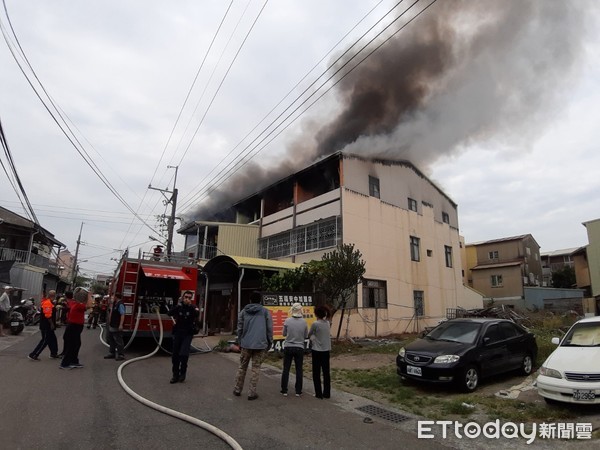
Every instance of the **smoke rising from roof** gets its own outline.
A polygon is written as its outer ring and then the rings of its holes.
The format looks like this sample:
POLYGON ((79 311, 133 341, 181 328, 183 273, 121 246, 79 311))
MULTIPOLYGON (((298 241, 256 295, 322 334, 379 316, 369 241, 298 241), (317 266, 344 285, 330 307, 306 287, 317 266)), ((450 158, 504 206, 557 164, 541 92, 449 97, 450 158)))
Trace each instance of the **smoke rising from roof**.
POLYGON ((440 157, 456 154, 472 143, 496 148, 500 146, 507 151, 520 151, 552 120, 571 80, 577 73, 585 31, 586 4, 579 2, 547 1, 447 0, 435 4, 368 58, 336 86, 336 99, 340 105, 337 116, 325 124, 313 119, 304 120, 304 134, 289 146, 285 163, 269 170, 255 166, 234 177, 220 194, 211 193, 211 200, 200 205, 198 215, 209 217, 213 208, 238 200, 319 159, 340 150, 366 156, 390 159, 407 159, 424 171, 440 157))

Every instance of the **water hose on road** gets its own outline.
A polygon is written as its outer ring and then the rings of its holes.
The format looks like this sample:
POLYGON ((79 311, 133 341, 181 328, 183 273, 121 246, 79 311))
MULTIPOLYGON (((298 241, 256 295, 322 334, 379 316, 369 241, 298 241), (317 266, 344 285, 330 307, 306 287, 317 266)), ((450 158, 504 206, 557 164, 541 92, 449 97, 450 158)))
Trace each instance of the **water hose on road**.
MULTIPOLYGON (((140 323, 141 313, 141 309, 138 309, 138 312, 133 332, 127 343, 124 347, 124 349, 127 349, 132 343, 137 333, 139 324, 140 323)), ((108 325, 103 326, 101 323, 100 327, 101 331, 100 330, 100 335, 99 337, 102 344, 107 347, 111 346, 105 341, 103 336, 105 328, 109 327, 108 326, 108 325)))
POLYGON ((159 311, 155 309, 159 319, 160 333, 159 342, 156 348, 149 354, 131 359, 126 361, 120 365, 117 371, 118 380, 122 388, 134 399, 147 406, 158 411, 197 426, 206 430, 223 440, 234 450, 242 450, 242 447, 229 435, 220 429, 206 422, 180 412, 155 403, 141 396, 135 392, 127 385, 123 379, 122 374, 123 369, 128 365, 134 362, 149 358, 156 354, 161 347, 163 336, 163 329, 159 311))

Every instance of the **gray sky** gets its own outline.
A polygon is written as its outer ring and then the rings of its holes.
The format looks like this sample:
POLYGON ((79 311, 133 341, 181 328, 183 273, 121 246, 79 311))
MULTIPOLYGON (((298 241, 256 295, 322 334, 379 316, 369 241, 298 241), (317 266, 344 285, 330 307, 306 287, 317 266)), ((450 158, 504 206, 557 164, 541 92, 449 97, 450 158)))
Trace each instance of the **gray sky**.
MULTIPOLYGON (((166 166, 178 166, 179 215, 193 216, 210 202, 237 195, 240 184, 248 190, 313 161, 317 156, 341 149, 414 161, 458 204, 460 231, 468 242, 531 233, 545 251, 585 245, 588 240, 582 222, 600 217, 600 178, 595 174, 600 154, 595 147, 600 140, 600 43, 597 8, 594 2, 488 1, 481 2, 437 1, 343 79, 333 72, 351 58, 342 53, 374 26, 354 49, 352 55, 392 21, 388 18, 375 25, 397 2, 284 0, 265 2, 233 2, 226 16, 229 1, 112 1, 94 2, 5 0, 11 23, 30 64, 91 159, 115 190, 155 231, 141 225, 90 169, 36 97, 5 44, 0 42, 0 117, 18 172, 41 223, 74 252, 79 228, 84 221, 80 257, 84 273, 112 273, 121 248, 151 250, 149 235, 160 237, 155 215, 166 213, 161 194, 146 187, 172 187, 174 170, 166 166), (286 122, 258 148, 253 140, 295 100, 305 90, 302 99, 317 93, 286 122), (213 193, 205 190, 229 163, 258 150, 257 156, 213 193), (336 82, 341 81, 300 116, 302 110, 336 82), (197 80, 183 109, 184 101, 198 72, 197 80)), ((5 174, 0 177, 0 206, 25 214, 5 174)), ((410 11, 375 40, 378 44, 405 23, 410 11)), ((390 17, 395 18, 414 2, 404 2, 390 17)), ((429 2, 418 2, 411 11, 422 10, 429 2)), ((1 14, 3 27, 11 33, 5 13, 1 14)))

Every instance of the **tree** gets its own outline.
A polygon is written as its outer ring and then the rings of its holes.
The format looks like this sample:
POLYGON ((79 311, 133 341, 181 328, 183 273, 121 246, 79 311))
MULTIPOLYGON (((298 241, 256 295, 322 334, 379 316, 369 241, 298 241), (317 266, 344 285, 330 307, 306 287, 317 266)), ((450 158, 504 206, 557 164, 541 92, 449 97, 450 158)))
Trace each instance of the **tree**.
POLYGON ((332 309, 332 316, 341 308, 342 314, 339 324, 336 339, 339 339, 345 309, 348 300, 355 290, 357 285, 361 281, 365 271, 365 263, 362 259, 362 253, 357 249, 355 249, 353 244, 343 244, 336 249, 323 255, 322 260, 314 267, 318 270, 317 289, 325 294, 332 309))
POLYGON ((573 288, 576 284, 576 280, 575 271, 573 267, 566 266, 561 269, 552 272, 552 286, 555 288, 573 288))
POLYGON ((309 268, 307 263, 296 269, 285 271, 269 276, 264 273, 261 273, 262 278, 261 283, 262 289, 272 292, 302 292, 313 291, 314 287, 314 281, 313 276, 309 268))
POLYGON ((103 296, 108 294, 108 287, 103 283, 95 283, 91 285, 91 292, 94 294, 101 295, 103 296))
POLYGON ((331 252, 325 253, 320 261, 314 260, 306 263, 298 268, 273 275, 268 278, 263 272, 261 284, 264 290, 274 292, 302 292, 311 291, 320 292, 326 297, 326 301, 332 310, 332 317, 341 308, 342 313, 336 338, 339 339, 344 312, 349 298, 355 291, 357 284, 361 281, 365 271, 365 263, 359 250, 354 248, 354 244, 343 244, 331 252))

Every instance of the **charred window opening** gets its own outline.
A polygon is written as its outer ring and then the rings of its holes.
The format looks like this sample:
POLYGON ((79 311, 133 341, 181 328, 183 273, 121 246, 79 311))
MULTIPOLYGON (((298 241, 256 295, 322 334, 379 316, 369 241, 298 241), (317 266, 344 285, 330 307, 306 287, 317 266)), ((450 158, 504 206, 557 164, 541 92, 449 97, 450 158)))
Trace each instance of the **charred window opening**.
POLYGON ((264 216, 270 215, 285 209, 293 205, 293 183, 289 180, 288 180, 275 186, 267 190, 264 194, 264 216))

